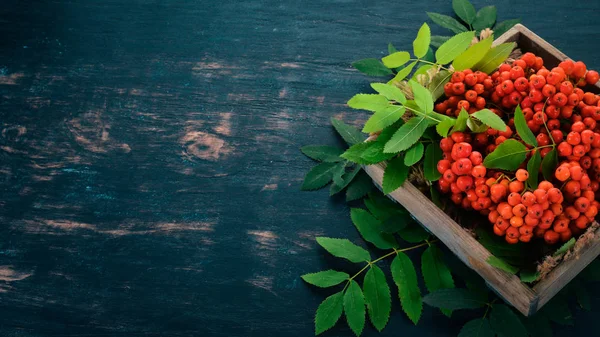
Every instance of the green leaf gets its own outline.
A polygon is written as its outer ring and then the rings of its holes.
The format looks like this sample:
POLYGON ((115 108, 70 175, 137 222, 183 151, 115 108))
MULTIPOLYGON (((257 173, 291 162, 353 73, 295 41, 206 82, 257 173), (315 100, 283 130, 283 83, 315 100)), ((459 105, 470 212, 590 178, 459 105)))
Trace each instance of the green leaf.
POLYGON ((536 147, 539 145, 535 136, 528 126, 523 113, 520 107, 521 106, 517 106, 515 110, 514 118, 514 122, 517 133, 522 140, 527 144, 536 147))
POLYGON ((471 115, 472 117, 476 118, 483 123, 494 129, 504 132, 507 128, 507 126, 501 118, 489 109, 483 109, 476 112, 471 115))
POLYGON ((371 83, 371 87, 389 100, 395 101, 404 104, 406 101, 406 97, 399 88, 393 85, 388 84, 384 83, 371 83))
POLYGON ((423 75, 427 73, 427 71, 434 67, 430 64, 427 64, 420 66, 413 74, 411 78, 411 79, 416 80, 418 79, 418 75, 423 75))
POLYGON ((399 71, 398 72, 394 78, 387 83, 390 84, 395 82, 399 82, 406 78, 411 72, 416 64, 417 64, 417 61, 413 61, 405 67, 399 71))
POLYGON ((366 59, 360 60, 353 63, 352 62, 352 66, 361 72, 367 75, 372 76, 384 76, 394 74, 391 70, 384 66, 380 60, 373 58, 368 58, 366 59))
POLYGON ((365 301, 363 293, 360 287, 356 281, 352 280, 344 295, 343 302, 343 306, 348 324, 356 336, 360 336, 364 328, 365 322, 365 316, 366 312, 365 307, 365 301))
POLYGON ((404 159, 404 164, 409 167, 416 164, 416 163, 420 161, 423 156, 424 152, 424 144, 419 142, 417 143, 407 150, 404 159))
POLYGON ((475 19, 472 24, 473 28, 477 31, 480 31, 486 28, 492 28, 496 21, 497 11, 495 6, 487 6, 480 9, 477 14, 475 19))
POLYGON ((472 24, 476 16, 476 11, 473 5, 467 0, 452 0, 452 6, 454 11, 457 15, 461 19, 468 24, 472 24))
POLYGON ((396 52, 397 52, 397 50, 392 43, 388 43, 388 54, 390 55, 396 52))
POLYGON ((488 74, 494 72, 508 57, 512 51, 516 46, 516 44, 512 42, 508 43, 504 43, 490 49, 480 61, 473 67, 473 70, 479 70, 488 74))
POLYGON ((380 268, 375 265, 371 265, 371 269, 366 272, 363 284, 363 291, 368 310, 369 317, 374 327, 380 332, 388 322, 391 309, 391 297, 390 290, 383 272, 380 268))
POLYGON ((495 25, 493 30, 494 32, 494 37, 497 38, 499 37, 515 25, 519 23, 520 23, 520 19, 516 18, 518 19, 512 19, 500 22, 495 25))
POLYGON ((477 121, 477 120, 473 118, 469 115, 469 117, 466 122, 466 123, 468 127, 472 132, 473 133, 480 133, 485 132, 490 128, 486 125, 477 121))
POLYGON ((390 105, 385 108, 374 113, 365 124, 365 125, 362 131, 366 133, 375 132, 383 129, 399 120, 404 114, 406 110, 405 107, 396 105, 390 105))
POLYGON ((363 171, 358 175, 356 179, 351 182, 347 189, 346 194, 346 201, 351 201, 359 199, 363 197, 369 193, 372 189, 374 185, 370 176, 363 171))
POLYGON ((428 88, 431 93, 434 100, 436 100, 441 97, 444 93, 444 85, 450 81, 452 75, 453 74, 446 70, 440 70, 432 79, 428 87, 428 88))
POLYGON ((384 149, 385 143, 383 142, 375 141, 367 148, 365 150, 361 155, 361 157, 365 164, 374 164, 379 163, 392 158, 395 154, 384 153, 384 149))
POLYGON ((407 211, 393 201, 389 198, 378 192, 370 193, 368 199, 365 199, 365 205, 369 210, 378 220, 383 221, 387 220, 389 218, 398 216, 402 214, 407 214, 407 211))
POLYGON ((442 137, 447 137, 449 132, 451 128, 455 125, 456 121, 455 119, 447 119, 442 121, 436 125, 436 130, 438 134, 442 137))
POLYGON ((475 33, 471 31, 461 33, 453 37, 447 41, 438 48, 436 52, 436 57, 437 63, 442 64, 446 64, 451 62, 458 56, 464 52, 469 47, 472 40, 475 35, 475 33))
POLYGON ((425 157, 423 165, 424 177, 429 181, 437 181, 441 176, 437 169, 437 163, 441 160, 443 156, 443 152, 437 143, 433 143, 428 145, 424 156, 425 157))
POLYGON ((427 23, 423 23, 423 24, 419 30, 416 38, 413 42, 413 50, 415 57, 420 58, 424 57, 426 55, 429 48, 431 38, 431 34, 430 29, 427 23))
POLYGON ((382 59, 383 64, 388 68, 395 68, 399 67, 403 65, 410 60, 410 53, 403 51, 399 51, 384 57, 382 59))
POLYGON ((471 68, 481 61, 485 55, 490 49, 492 45, 493 39, 490 37, 479 42, 471 46, 464 52, 457 57, 455 59, 452 64, 456 71, 460 71, 471 68))
POLYGON ((558 160, 557 153, 556 149, 553 148, 551 151, 546 154, 542 161, 542 172, 545 179, 549 181, 552 181, 554 174, 554 172, 558 164, 558 160))
POLYGON ((342 149, 335 147, 329 146, 311 145, 306 146, 302 146, 301 150, 304 154, 310 158, 318 161, 329 162, 338 162, 344 160, 339 156, 344 152, 342 149))
POLYGON ((526 158, 527 148, 521 143, 513 139, 508 139, 502 143, 491 153, 487 155, 483 163, 486 168, 494 168, 514 171, 518 169, 520 165, 526 158))
POLYGON ((433 47, 438 48, 444 43, 452 37, 450 36, 431 36, 431 42, 430 42, 433 47))
POLYGON ((530 336, 535 337, 553 337, 553 331, 549 321, 544 315, 538 313, 528 317, 525 321, 525 325, 530 336))
POLYGON ((495 333, 494 333, 488 320, 484 318, 479 318, 472 320, 465 324, 459 332, 458 337, 495 337, 495 333))
POLYGON ((334 326, 341 316, 343 309, 343 294, 341 291, 326 298, 319 306, 316 312, 315 321, 315 334, 318 335, 334 326))
POLYGON ((389 105, 388 100, 384 96, 376 94, 358 94, 354 96, 347 102, 348 106, 354 109, 361 109, 371 111, 376 111, 384 108, 389 105))
POLYGON ((371 164, 367 160, 362 157, 365 152, 370 148, 376 145, 376 141, 371 141, 367 142, 358 143, 353 145, 344 152, 341 156, 343 158, 355 163, 362 164, 371 164))
POLYGON ((412 322, 416 325, 420 318, 422 311, 422 300, 420 290, 418 286, 416 272, 413 263, 407 255, 399 251, 392 262, 390 267, 393 279, 398 289, 398 294, 402 308, 412 322))
POLYGON ((355 263, 370 261, 371 257, 368 251, 354 244, 346 239, 341 239, 322 237, 317 237, 316 240, 319 245, 320 245, 332 255, 338 257, 343 258, 355 263))
POLYGON ((442 27, 450 30, 456 34, 468 31, 466 30, 468 29, 455 19, 449 16, 431 12, 427 12, 427 14, 432 21, 442 27))
POLYGON ((345 173, 342 177, 343 183, 339 185, 335 183, 331 185, 330 192, 330 196, 332 196, 338 193, 348 186, 353 180, 360 171, 362 169, 360 166, 356 166, 353 170, 350 171, 345 173))
POLYGON ((407 179, 410 168, 404 164, 404 161, 402 157, 396 157, 389 161, 385 169, 383 177, 383 193, 388 194, 399 188, 404 182, 407 179))
POLYGON ((530 159, 527 165, 527 170, 529 174, 529 177, 527 181, 528 186, 533 189, 537 189, 538 185, 538 177, 540 169, 542 159, 539 151, 535 151, 535 152, 530 159))
POLYGON ((555 257, 556 257, 565 253, 575 245, 576 241, 576 239, 574 238, 572 238, 569 240, 560 247, 553 255, 555 257))
POLYGON ((434 104, 432 96, 430 91, 419 83, 413 80, 410 80, 409 83, 413 93, 415 102, 420 109, 421 112, 426 113, 433 111, 434 104))
POLYGON ((497 268, 514 275, 515 274, 519 271, 519 269, 509 264, 503 260, 495 256, 491 255, 486 261, 488 263, 492 266, 497 268))
POLYGON ((352 145, 363 142, 365 140, 365 136, 357 129, 347 124, 340 120, 331 117, 331 122, 333 126, 337 132, 344 140, 348 145, 352 145))
POLYGON ((455 132, 460 132, 465 131, 467 127, 467 123, 470 115, 468 113, 463 107, 457 117, 456 122, 452 131, 452 133, 455 132))
POLYGON ((396 233, 405 241, 411 243, 419 243, 425 241, 431 235, 419 224, 415 223, 411 226, 408 226, 396 233))
POLYGON ((526 270, 521 270, 520 274, 520 278, 522 282, 529 283, 535 282, 539 277, 541 275, 535 270, 530 269, 526 270))
POLYGON ((311 273, 300 276, 304 281, 310 284, 318 287, 325 288, 337 285, 344 281, 348 280, 350 276, 346 273, 333 270, 328 270, 315 273, 311 273))
POLYGON ((382 223, 381 230, 384 233, 394 234, 406 228, 409 221, 411 221, 410 216, 406 214, 403 214, 397 217, 391 218, 386 220, 382 223))
POLYGON ((353 223, 365 241, 372 243, 375 246, 380 249, 390 249, 398 247, 398 243, 392 235, 380 232, 381 222, 368 212, 366 210, 358 208, 351 208, 351 218, 353 223))
POLYGON ((527 337, 528 335, 526 328, 524 327, 519 318, 510 308, 503 304, 495 304, 492 308, 490 316, 490 323, 493 330, 500 337, 527 337))
MULTIPOLYGON (((454 288, 454 282, 450 271, 444 262, 442 257, 442 253, 437 246, 432 245, 424 251, 421 257, 421 268, 423 277, 427 288, 430 293, 439 289, 454 288)), ((443 309, 445 315, 449 316, 452 312, 443 309)))
POLYGON ((312 168, 306 175, 303 183, 301 189, 304 190, 312 190, 319 189, 323 187, 329 183, 332 179, 334 173, 338 166, 338 163, 320 163, 312 168))
POLYGON ((428 126, 428 124, 425 118, 421 116, 412 118, 398 129, 398 130, 385 145, 384 149, 384 153, 397 153, 405 150, 409 148, 421 138, 428 126))
POLYGON ((344 184, 343 177, 345 173, 346 165, 346 163, 339 163, 333 173, 332 180, 333 180, 333 184, 337 185, 341 185, 344 184))
POLYGON ((474 309, 482 307, 486 305, 486 302, 480 298, 480 295, 467 289, 461 288, 450 288, 448 289, 441 289, 430 293, 423 298, 423 301, 430 306, 442 309, 456 310, 463 309, 474 309))

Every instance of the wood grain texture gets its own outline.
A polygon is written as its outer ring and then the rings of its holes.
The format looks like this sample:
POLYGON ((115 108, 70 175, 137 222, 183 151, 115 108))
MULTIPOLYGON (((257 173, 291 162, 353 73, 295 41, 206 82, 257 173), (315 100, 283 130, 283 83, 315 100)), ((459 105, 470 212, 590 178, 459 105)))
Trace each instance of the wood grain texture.
MULTIPOLYGON (((384 56, 388 41, 400 48, 409 48, 417 28, 432 9, 451 15, 449 1, 385 2, 340 0, 274 1, 94 0, 4 1, 0 7, 0 221, 0 335, 10 337, 93 336, 311 336, 315 308, 330 292, 305 286, 298 275, 330 268, 357 271, 356 267, 329 257, 315 244, 314 236, 346 237, 360 243, 359 235, 352 228, 347 205, 338 198, 329 199, 327 190, 311 193, 298 191, 303 175, 313 164, 298 151, 299 146, 317 143, 341 145, 327 122, 332 115, 358 125, 369 116, 344 105, 354 93, 370 91, 369 80, 350 67, 351 62, 361 58, 384 56)), ((586 61, 591 68, 600 69, 596 48, 587 42, 597 39, 599 2, 560 1, 518 4, 518 14, 513 0, 494 1, 499 9, 499 21, 520 16, 526 25, 568 55, 586 61)), ((469 315, 457 312, 453 321, 427 307, 418 327, 407 321, 395 300, 391 322, 381 335, 368 325, 363 336, 394 336, 399 335, 455 336, 469 315)), ((589 330, 583 323, 572 327, 557 327, 555 336, 578 336, 589 330)), ((576 321, 595 319, 600 291, 591 290, 595 311, 576 313, 576 321)), ((327 336, 349 336, 352 332, 340 322, 327 336)), ((435 35, 449 33, 431 25, 435 35)), ((491 1, 473 1, 478 9, 491 1)))

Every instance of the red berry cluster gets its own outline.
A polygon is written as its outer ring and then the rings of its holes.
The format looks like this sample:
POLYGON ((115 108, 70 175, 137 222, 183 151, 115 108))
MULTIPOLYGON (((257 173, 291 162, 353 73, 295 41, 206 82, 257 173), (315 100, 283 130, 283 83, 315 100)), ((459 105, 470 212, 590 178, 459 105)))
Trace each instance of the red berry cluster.
POLYGON ((600 186, 600 122, 600 96, 581 89, 588 84, 595 84, 599 78, 597 71, 588 71, 583 62, 564 61, 550 71, 545 67, 542 59, 528 52, 511 64, 503 64, 491 76, 469 70, 454 73, 450 82, 444 86, 446 98, 435 105, 436 112, 457 116, 464 107, 470 114, 487 107, 501 117, 507 116, 508 128, 501 132, 491 128, 481 134, 456 132, 441 140, 440 145, 445 157, 438 162, 437 170, 442 174, 438 186, 443 193, 451 193, 451 200, 461 207, 478 211, 487 216, 493 227, 494 233, 505 238, 508 243, 529 242, 534 236, 542 238, 550 244, 567 240, 585 230, 594 219, 600 207, 595 195, 600 186), (524 166, 515 172, 506 172, 486 169, 482 164, 484 157, 508 138, 520 140, 515 129, 512 114, 517 106, 521 107, 528 126, 536 136, 539 148, 528 153, 529 158, 536 150, 544 158, 555 146, 560 160, 553 181, 542 180, 536 189, 530 189, 526 183, 529 175, 524 166))

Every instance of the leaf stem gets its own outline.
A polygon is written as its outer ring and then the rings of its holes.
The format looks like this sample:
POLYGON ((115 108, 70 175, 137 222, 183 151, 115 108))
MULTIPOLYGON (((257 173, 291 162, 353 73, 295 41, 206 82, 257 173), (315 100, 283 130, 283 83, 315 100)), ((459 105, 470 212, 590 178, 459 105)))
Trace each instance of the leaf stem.
POLYGON ((439 123, 442 121, 440 120, 439 120, 421 112, 408 107, 404 106, 407 110, 411 111, 418 115, 428 119, 430 119, 439 123))
POLYGON ((442 69, 446 70, 450 72, 454 72, 454 71, 449 69, 449 68, 444 67, 441 65, 434 62, 430 62, 430 61, 423 60, 419 58, 420 59, 411 59, 408 61, 416 61, 428 64, 435 66, 439 66, 442 69))

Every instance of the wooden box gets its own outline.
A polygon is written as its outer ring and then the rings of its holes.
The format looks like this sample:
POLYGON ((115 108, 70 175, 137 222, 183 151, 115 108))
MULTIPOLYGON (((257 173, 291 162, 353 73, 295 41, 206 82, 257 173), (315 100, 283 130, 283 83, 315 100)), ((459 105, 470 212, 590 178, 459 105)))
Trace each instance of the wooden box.
MULTIPOLYGON (((562 262, 557 266, 544 278, 533 287, 521 282, 517 276, 507 273, 488 264, 486 260, 491 256, 490 252, 419 190, 409 182, 405 182, 403 186, 387 196, 403 205, 416 219, 434 235, 440 239, 444 244, 466 264, 484 278, 488 285, 492 289, 509 303, 526 316, 534 314, 565 286, 592 261, 600 254, 600 229, 596 230, 596 238, 586 246, 578 258, 562 262)), ((494 45, 509 42, 516 42, 518 47, 524 52, 530 51, 543 58, 545 65, 549 68, 557 66, 560 61, 567 59, 567 56, 522 25, 518 24, 494 41, 494 45)), ((370 175, 376 185, 381 188, 385 164, 366 166, 365 171, 370 175)), ((600 89, 597 84, 595 89, 600 89)))

